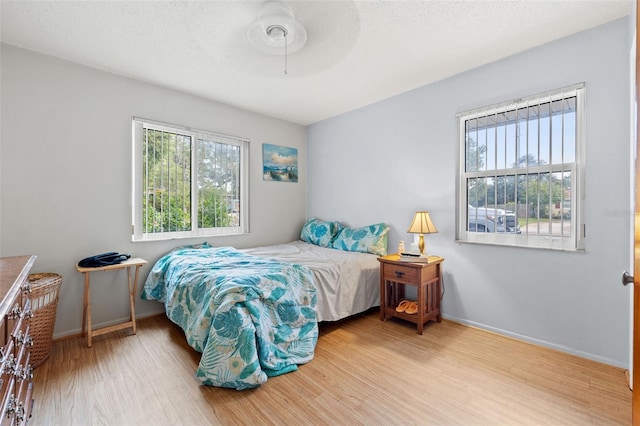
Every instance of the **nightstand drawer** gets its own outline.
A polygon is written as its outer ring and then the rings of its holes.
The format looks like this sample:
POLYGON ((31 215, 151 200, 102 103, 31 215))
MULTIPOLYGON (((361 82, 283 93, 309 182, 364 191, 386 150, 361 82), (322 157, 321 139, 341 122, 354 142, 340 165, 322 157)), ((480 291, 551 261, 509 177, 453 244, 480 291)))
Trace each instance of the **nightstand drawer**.
POLYGON ((395 281, 410 282, 414 283, 419 282, 419 269, 411 267, 386 263, 384 266, 383 279, 386 280, 395 281))

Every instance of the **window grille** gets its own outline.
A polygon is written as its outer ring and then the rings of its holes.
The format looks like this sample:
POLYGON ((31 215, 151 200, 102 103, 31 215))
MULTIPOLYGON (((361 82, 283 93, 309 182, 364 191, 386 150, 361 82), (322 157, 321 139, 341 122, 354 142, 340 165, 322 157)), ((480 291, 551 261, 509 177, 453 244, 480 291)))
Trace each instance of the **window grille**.
POLYGON ((134 169, 133 208, 133 240, 137 241, 233 234, 248 232, 248 157, 249 141, 244 139, 134 118, 133 123, 134 169))
POLYGON ((574 250, 583 248, 584 226, 581 222, 582 172, 583 164, 584 84, 575 86, 502 104, 458 114, 460 138, 460 174, 458 192, 458 212, 457 241, 574 250))

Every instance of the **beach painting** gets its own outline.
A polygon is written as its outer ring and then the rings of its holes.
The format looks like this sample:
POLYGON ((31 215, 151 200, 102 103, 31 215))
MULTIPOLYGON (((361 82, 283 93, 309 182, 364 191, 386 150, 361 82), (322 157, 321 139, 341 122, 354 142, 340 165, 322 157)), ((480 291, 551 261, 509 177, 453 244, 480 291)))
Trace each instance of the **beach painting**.
POLYGON ((263 180, 268 181, 293 182, 298 182, 298 150, 294 148, 290 148, 271 144, 263 144, 263 180))

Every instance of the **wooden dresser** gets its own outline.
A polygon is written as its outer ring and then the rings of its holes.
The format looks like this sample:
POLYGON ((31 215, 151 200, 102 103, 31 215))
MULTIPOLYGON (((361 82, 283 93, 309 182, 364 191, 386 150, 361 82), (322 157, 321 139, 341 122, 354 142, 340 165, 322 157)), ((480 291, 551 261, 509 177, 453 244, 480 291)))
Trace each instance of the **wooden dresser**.
POLYGON ((28 423, 31 415, 33 389, 32 385, 33 369, 30 364, 30 348, 34 344, 29 334, 29 320, 32 316, 29 295, 30 290, 28 279, 29 272, 35 261, 35 256, 0 257, 0 392, 2 415, 0 419, 0 425, 22 425, 28 423))

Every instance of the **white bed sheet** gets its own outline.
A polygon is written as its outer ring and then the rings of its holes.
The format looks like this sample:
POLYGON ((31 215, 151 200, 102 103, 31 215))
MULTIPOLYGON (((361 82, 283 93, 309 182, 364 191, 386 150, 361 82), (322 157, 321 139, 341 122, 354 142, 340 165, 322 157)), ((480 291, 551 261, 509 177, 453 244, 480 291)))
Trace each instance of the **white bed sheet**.
POLYGON ((376 255, 356 252, 350 252, 322 247, 301 241, 296 241, 284 244, 243 249, 241 251, 253 255, 304 265, 312 271, 317 289, 317 321, 336 321, 380 305, 379 292, 379 273, 380 267, 376 255))

